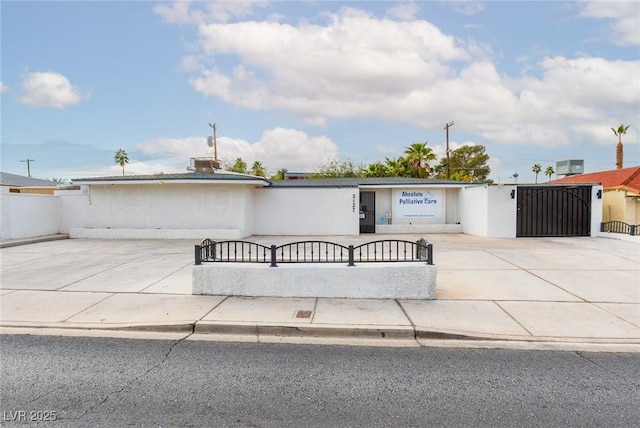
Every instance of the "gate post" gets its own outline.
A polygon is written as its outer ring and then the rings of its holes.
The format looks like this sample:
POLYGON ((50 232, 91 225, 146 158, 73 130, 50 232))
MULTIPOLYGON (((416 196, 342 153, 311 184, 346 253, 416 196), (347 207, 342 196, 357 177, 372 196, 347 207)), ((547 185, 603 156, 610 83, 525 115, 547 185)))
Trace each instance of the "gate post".
POLYGON ((195 247, 195 265, 201 265, 201 246, 196 244, 195 247))
POLYGON ((416 251, 415 258, 418 260, 423 260, 427 258, 427 242, 424 238, 420 238, 416 243, 416 251))
POLYGON ((354 261, 354 247, 353 245, 349 245, 348 248, 348 266, 352 267, 355 266, 354 261))
POLYGON ((271 244, 273 245, 270 246, 271 258, 271 262, 270 267, 277 267, 276 260, 277 259, 276 252, 276 245, 271 244))

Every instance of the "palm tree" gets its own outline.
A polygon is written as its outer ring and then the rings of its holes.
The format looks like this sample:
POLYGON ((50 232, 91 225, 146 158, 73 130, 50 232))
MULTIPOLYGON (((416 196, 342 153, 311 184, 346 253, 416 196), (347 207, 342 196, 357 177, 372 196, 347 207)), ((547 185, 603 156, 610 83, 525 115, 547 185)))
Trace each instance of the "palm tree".
POLYGON ((256 176, 264 177, 266 176, 263 165, 260 161, 255 161, 252 166, 251 169, 251 173, 256 176))
POLYGON ((548 181, 550 181, 551 177, 555 172, 554 168, 550 165, 546 167, 545 171, 545 175, 549 177, 548 181))
POLYGON ((407 175, 407 166, 405 158, 401 157, 395 159, 385 158, 385 162, 384 165, 388 172, 391 177, 403 177, 407 175))
POLYGON ((407 156, 406 159, 413 170, 417 178, 426 178, 429 176, 431 169, 429 162, 436 160, 436 156, 430 147, 427 147, 427 142, 423 143, 414 143, 407 147, 404 152, 407 156))
POLYGON ((616 169, 623 169, 623 146, 621 140, 621 136, 625 134, 630 126, 630 125, 625 126, 622 123, 617 129, 611 128, 615 135, 619 137, 619 140, 616 149, 616 169))
POLYGON ((535 164, 532 169, 532 171, 535 175, 535 182, 537 185, 538 179, 538 175, 541 171, 541 165, 539 164, 535 164))
POLYGON ((389 177, 393 175, 389 170, 386 165, 378 161, 370 164, 367 167, 363 172, 364 177, 389 177))
POLYGON ((288 169, 286 168, 282 168, 278 170, 276 174, 270 177, 271 180, 284 180, 285 178, 285 176, 288 171, 288 169))
POLYGON ((123 149, 118 149, 114 156, 114 161, 122 167, 122 174, 124 177, 125 173, 125 172, 124 168, 125 164, 129 163, 129 160, 127 152, 123 149))
POLYGON ((246 173, 247 165, 240 156, 235 161, 235 163, 231 166, 230 170, 233 172, 242 173, 246 173))

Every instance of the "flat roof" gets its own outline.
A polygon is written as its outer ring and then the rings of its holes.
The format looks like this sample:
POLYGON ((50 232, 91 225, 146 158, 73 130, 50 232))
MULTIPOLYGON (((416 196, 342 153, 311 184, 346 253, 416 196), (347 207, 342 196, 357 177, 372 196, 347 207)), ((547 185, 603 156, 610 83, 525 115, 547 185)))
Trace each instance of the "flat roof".
POLYGON ((351 178, 313 178, 301 180, 274 180, 270 182, 272 188, 332 188, 345 188, 368 187, 411 186, 434 186, 465 187, 471 185, 478 185, 484 183, 474 183, 450 180, 413 178, 405 177, 353 177, 351 178))
POLYGON ((226 172, 205 173, 196 172, 192 173, 181 173, 117 176, 82 178, 73 179, 71 183, 78 184, 125 184, 148 183, 166 182, 168 181, 184 183, 202 182, 228 182, 252 184, 261 184, 265 186, 269 185, 269 181, 262 177, 226 172))

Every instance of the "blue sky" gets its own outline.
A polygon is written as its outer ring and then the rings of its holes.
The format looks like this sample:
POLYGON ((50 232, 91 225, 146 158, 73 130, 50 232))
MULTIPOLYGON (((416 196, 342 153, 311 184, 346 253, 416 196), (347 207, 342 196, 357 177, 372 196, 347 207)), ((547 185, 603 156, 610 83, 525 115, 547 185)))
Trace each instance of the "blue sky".
POLYGON ((544 168, 566 159, 584 159, 586 172, 614 169, 617 138, 609 128, 631 124, 625 137, 625 166, 640 166, 640 2, 444 2, 325 1, 185 2, 1 1, 1 171, 27 175, 25 159, 31 159, 32 177, 69 179, 122 173, 112 157, 120 147, 130 154, 126 174, 186 172, 190 157, 212 155, 206 143, 211 121, 217 123, 218 156, 229 163, 240 156, 249 164, 259 159, 268 170, 312 171, 333 158, 368 163, 396 157, 411 143, 427 141, 439 157, 445 155, 445 123, 455 121, 450 130, 450 149, 469 143, 485 145, 495 182, 508 182, 516 171, 520 182, 534 182, 532 167, 537 162, 544 168))

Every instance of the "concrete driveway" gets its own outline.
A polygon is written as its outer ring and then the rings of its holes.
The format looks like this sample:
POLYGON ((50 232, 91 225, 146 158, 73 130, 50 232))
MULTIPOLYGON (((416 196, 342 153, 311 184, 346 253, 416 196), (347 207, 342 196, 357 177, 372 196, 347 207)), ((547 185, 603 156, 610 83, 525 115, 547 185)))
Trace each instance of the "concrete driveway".
MULTIPOLYGON (((301 299, 201 296, 191 295, 191 271, 195 240, 60 240, 0 249, 0 296, 1 301, 0 324, 4 331, 18 327, 85 329, 139 329, 217 334, 226 333, 242 334, 257 338, 289 336, 338 337, 379 337, 415 340, 449 337, 533 342, 618 344, 637 348, 640 343, 640 243, 604 238, 575 238, 493 239, 454 234, 425 236, 434 246, 434 257, 437 268, 437 300, 301 299)), ((372 240, 397 238, 415 241, 423 235, 362 235, 321 237, 256 236, 245 239, 267 245, 310 239, 322 239, 343 244, 356 244, 372 240)))

